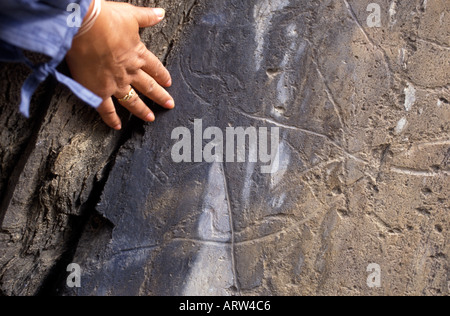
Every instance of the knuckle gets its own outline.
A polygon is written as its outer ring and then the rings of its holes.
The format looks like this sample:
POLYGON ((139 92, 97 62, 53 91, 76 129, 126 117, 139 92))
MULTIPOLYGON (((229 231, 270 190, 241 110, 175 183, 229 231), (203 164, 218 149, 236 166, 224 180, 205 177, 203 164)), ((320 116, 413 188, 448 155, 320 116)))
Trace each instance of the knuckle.
POLYGON ((146 57, 149 52, 147 48, 143 42, 141 42, 137 45, 136 50, 137 48, 137 54, 141 57, 146 57))
POLYGON ((137 115, 138 117, 143 119, 149 114, 146 112, 149 112, 148 108, 144 107, 137 113, 137 115))
POLYGON ((103 114, 107 117, 113 117, 116 113, 116 111, 114 110, 108 110, 103 114))
POLYGON ((150 81, 147 86, 146 95, 148 95, 146 96, 151 95, 155 93, 156 86, 156 83, 154 81, 150 81))
POLYGON ((132 79, 140 69, 139 66, 139 59, 137 58, 131 58, 126 68, 127 72, 127 76, 124 79, 123 83, 128 82, 128 84, 130 83, 132 79))
POLYGON ((166 68, 164 66, 161 61, 157 60, 158 61, 155 61, 154 69, 155 73, 159 73, 162 74, 166 68))
POLYGON ((113 74, 114 76, 114 80, 119 86, 123 84, 124 80, 125 82, 127 78, 127 72, 125 68, 121 68, 120 70, 113 74))
POLYGON ((145 65, 146 63, 144 59, 142 58, 138 58, 135 63, 136 72, 134 73, 137 73, 137 71, 142 69, 145 65))
POLYGON ((98 110, 99 114, 104 118, 106 118, 114 116, 116 113, 115 109, 108 108, 102 107, 101 106, 98 110))
POLYGON ((133 99, 129 101, 128 106, 129 109, 134 109, 138 107, 140 99, 137 97, 133 98, 133 99))

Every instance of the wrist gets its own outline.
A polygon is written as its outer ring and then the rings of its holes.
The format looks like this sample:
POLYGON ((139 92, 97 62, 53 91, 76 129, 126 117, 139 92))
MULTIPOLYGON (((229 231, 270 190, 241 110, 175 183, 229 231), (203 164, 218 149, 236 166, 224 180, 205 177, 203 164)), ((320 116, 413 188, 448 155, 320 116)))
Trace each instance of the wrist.
POLYGON ((68 57, 75 55, 79 55, 84 56, 90 52, 97 39, 99 31, 96 29, 101 28, 102 19, 101 15, 107 14, 106 11, 106 1, 102 0, 92 0, 90 6, 86 15, 83 20, 82 24, 77 34, 74 36, 71 49, 68 51, 67 56, 68 57), (100 1, 101 9, 96 17, 94 13, 95 6, 100 1), (84 32, 83 28, 90 20, 91 22, 94 16, 95 18, 88 30, 84 27, 84 32))
POLYGON ((101 12, 104 0, 92 0, 90 6, 86 15, 78 32, 75 36, 74 38, 77 38, 82 36, 88 32, 89 32, 92 27, 93 27, 101 12))

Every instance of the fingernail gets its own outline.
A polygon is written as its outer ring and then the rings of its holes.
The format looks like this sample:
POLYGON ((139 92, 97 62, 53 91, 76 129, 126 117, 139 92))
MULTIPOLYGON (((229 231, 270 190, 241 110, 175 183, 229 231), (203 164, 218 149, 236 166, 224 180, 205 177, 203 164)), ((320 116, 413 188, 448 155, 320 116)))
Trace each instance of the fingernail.
POLYGON ((157 17, 161 19, 163 19, 165 15, 165 10, 160 8, 156 8, 155 10, 154 8, 154 11, 157 17))
POLYGON ((172 100, 171 100, 167 102, 164 107, 171 109, 175 107, 174 101, 172 100))
POLYGON ((167 88, 168 87, 172 86, 172 79, 168 79, 170 80, 166 83, 167 88))
POLYGON ((155 117, 153 113, 150 113, 146 116, 145 121, 150 122, 151 122, 155 121, 155 117))
POLYGON ((122 129, 122 125, 120 124, 119 124, 113 128, 118 131, 122 129))

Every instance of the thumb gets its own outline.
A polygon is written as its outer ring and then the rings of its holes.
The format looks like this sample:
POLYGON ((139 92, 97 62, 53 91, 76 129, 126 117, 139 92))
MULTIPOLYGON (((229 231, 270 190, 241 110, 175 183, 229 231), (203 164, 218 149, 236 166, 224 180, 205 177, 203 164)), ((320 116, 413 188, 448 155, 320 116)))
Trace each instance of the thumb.
POLYGON ((161 8, 152 8, 140 7, 134 6, 134 11, 133 13, 138 23, 140 28, 148 27, 153 26, 161 22, 165 15, 165 10, 161 8))

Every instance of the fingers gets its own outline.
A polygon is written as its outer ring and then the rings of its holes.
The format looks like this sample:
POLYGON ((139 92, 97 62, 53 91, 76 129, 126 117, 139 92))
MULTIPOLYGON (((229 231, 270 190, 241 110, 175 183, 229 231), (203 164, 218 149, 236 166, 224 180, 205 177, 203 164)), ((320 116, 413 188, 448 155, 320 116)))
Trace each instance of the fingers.
POLYGON ((139 70, 133 80, 132 85, 147 97, 152 100, 156 103, 167 109, 174 109, 175 104, 173 99, 167 91, 158 84, 156 80, 152 78, 152 77, 142 70, 139 70))
POLYGON ((133 6, 133 14, 135 17, 138 23, 140 28, 148 27, 153 26, 157 24, 161 21, 162 21, 165 15, 165 10, 160 8, 153 8, 139 7, 133 6))
POLYGON ((169 72, 164 66, 160 60, 152 53, 147 49, 143 53, 142 59, 143 58, 146 64, 142 68, 145 72, 156 80, 161 86, 166 87, 170 87, 172 84, 172 80, 169 72))
MULTIPOLYGON (((155 80, 142 70, 139 70, 132 83, 135 87, 150 99, 167 109, 173 109, 175 105, 174 100, 167 91, 158 84, 155 80)), ((131 113, 137 117, 147 122, 151 122, 155 121, 155 116, 154 114, 136 93, 129 94, 132 89, 130 85, 127 89, 122 89, 114 95, 122 106, 126 108, 131 113)), ((114 104, 111 98, 107 98, 100 106, 97 110, 105 123, 112 128, 116 130, 121 130, 122 126, 121 121, 116 112, 114 104)))
POLYGON ((123 91, 114 95, 118 99, 119 103, 135 116, 147 122, 152 122, 156 119, 153 113, 145 104, 139 97, 136 93, 128 100, 123 100, 124 96, 128 95, 129 91, 130 91, 131 87, 129 87, 127 92, 123 91))
POLYGON ((97 110, 100 115, 105 123, 110 127, 116 130, 120 130, 122 128, 121 123, 121 121, 116 112, 116 110, 113 102, 111 98, 109 98, 105 100, 104 101, 97 110))

